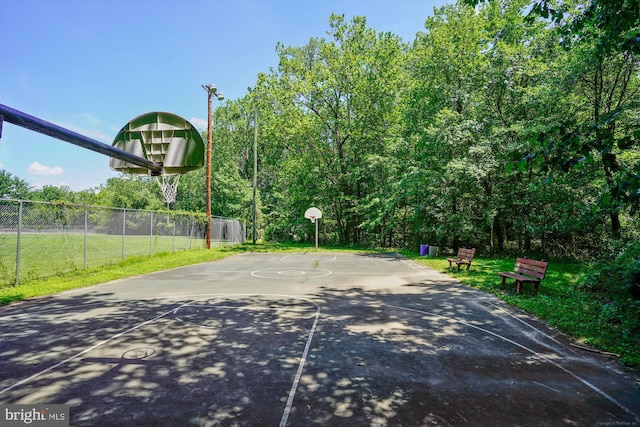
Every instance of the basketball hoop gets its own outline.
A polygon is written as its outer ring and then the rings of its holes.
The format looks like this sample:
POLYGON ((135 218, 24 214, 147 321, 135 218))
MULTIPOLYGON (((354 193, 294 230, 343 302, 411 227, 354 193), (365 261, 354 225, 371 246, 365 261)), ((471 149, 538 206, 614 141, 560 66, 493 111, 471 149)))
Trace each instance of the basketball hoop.
POLYGON ((177 191, 178 183, 179 185, 180 174, 173 175, 166 175, 156 176, 156 179, 163 193, 164 201, 167 205, 176 201, 177 191))
POLYGON ((305 218, 310 219, 312 223, 315 223, 316 219, 321 219, 322 215, 321 211, 318 208, 312 207, 308 209, 307 209, 305 213, 305 218))
POLYGON ((130 174, 154 175, 163 194, 164 202, 168 205, 175 202, 180 175, 200 168, 204 165, 204 143, 200 134, 191 123, 177 115, 165 112, 152 112, 134 118, 121 129, 113 141, 112 146, 131 153, 135 155, 162 165, 162 170, 152 172, 146 168, 112 157, 110 161, 110 169, 130 174))
POLYGON ((305 211, 305 218, 310 219, 312 223, 315 223, 315 246, 316 252, 318 249, 318 222, 315 220, 322 218, 322 214, 320 210, 318 208, 312 207, 305 211))
POLYGON ((180 174, 201 168, 204 164, 204 143, 202 137, 192 124, 175 114, 163 112, 154 112, 142 115, 132 120, 123 127, 116 136, 112 144, 115 147, 151 161, 162 164, 162 171, 152 173, 146 168, 112 157, 110 161, 111 169, 129 174, 160 175, 169 175, 180 174))

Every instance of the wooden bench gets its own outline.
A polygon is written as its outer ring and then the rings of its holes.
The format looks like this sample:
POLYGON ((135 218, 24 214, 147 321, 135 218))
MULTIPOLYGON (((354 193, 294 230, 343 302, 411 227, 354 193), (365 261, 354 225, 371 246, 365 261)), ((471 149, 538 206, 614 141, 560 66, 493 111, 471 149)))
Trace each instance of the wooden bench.
POLYGON ((460 271, 460 267, 463 263, 466 267, 468 271, 470 267, 476 250, 474 249, 459 248, 456 258, 446 258, 449 263, 449 268, 452 268, 454 262, 457 266, 457 270, 460 271))
POLYGON ((517 258, 514 268, 514 272, 497 272, 502 278, 502 286, 505 287, 505 278, 510 278, 515 279, 517 293, 522 295, 522 283, 533 283, 534 287, 534 295, 538 292, 539 283, 545 278, 548 262, 529 259, 525 257, 523 258, 517 258))

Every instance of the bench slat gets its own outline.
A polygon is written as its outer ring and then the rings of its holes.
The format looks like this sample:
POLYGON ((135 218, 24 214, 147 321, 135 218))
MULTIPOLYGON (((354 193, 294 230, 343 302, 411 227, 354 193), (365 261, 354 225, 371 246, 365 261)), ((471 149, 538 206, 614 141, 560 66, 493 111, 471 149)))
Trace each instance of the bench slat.
POLYGON ((456 263, 458 271, 460 270, 460 265, 466 265, 468 271, 471 265, 476 250, 474 249, 459 248, 456 258, 446 258, 449 263, 449 268, 451 268, 453 263, 456 263))
POLYGON ((518 258, 516 262, 514 267, 514 271, 520 274, 531 276, 541 280, 544 279, 546 272, 548 264, 547 262, 528 259, 526 258, 518 258))
POLYGON ((548 262, 529 259, 527 258, 517 258, 514 267, 514 272, 497 272, 502 278, 502 285, 505 286, 505 278, 511 278, 515 280, 518 294, 522 294, 522 283, 525 283, 529 282, 534 284, 534 293, 537 293, 539 284, 545 277, 548 265, 548 262))

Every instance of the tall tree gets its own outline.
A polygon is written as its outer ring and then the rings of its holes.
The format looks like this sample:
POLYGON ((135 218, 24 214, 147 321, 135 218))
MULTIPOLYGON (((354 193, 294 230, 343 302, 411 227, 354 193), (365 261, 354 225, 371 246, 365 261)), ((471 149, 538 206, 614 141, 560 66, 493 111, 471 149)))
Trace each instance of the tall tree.
POLYGON ((13 175, 5 170, 0 170, 0 198, 25 199, 29 199, 32 188, 25 180, 13 175))
POLYGON ((335 222, 340 242, 365 242, 369 237, 362 226, 370 216, 378 214, 375 199, 368 196, 385 188, 389 174, 385 160, 388 153, 386 143, 397 136, 398 117, 396 112, 399 88, 403 85, 403 59, 405 47, 398 37, 389 33, 378 33, 367 27, 365 17, 356 17, 348 24, 342 16, 332 15, 330 19, 330 41, 323 39, 312 39, 305 47, 278 47, 280 61, 273 90, 281 93, 272 98, 282 103, 275 110, 286 114, 288 157, 280 160, 281 166, 294 168, 297 172, 289 174, 288 193, 295 189, 295 206, 290 207, 302 212, 312 203, 330 211, 335 222))
POLYGON ((479 109, 485 92, 487 60, 483 52, 488 48, 485 20, 470 7, 463 5, 448 5, 438 10, 426 22, 426 32, 418 34, 411 51, 409 62, 414 84, 408 100, 405 120, 407 139, 415 141, 415 155, 413 164, 405 178, 407 185, 411 186, 418 208, 414 220, 416 232, 432 244, 457 246, 470 243, 470 236, 474 234, 472 222, 481 216, 482 206, 482 190, 480 182, 487 172, 483 154, 477 151, 477 141, 483 139, 484 129, 479 109))
POLYGON ((33 191, 33 199, 35 200, 51 202, 54 201, 58 201, 75 202, 76 200, 75 193, 67 186, 56 186, 46 185, 41 189, 33 191))
POLYGON ((99 204, 104 206, 133 209, 149 209, 158 210, 164 208, 164 204, 157 184, 154 179, 147 177, 141 177, 133 175, 124 175, 108 179, 105 185, 101 185, 98 189, 96 199, 99 204))
POLYGON ((572 95, 567 111, 547 129, 540 133, 538 138, 543 149, 530 155, 528 159, 538 157, 542 167, 550 171, 567 171, 595 161, 600 165, 601 173, 593 178, 601 180, 602 194, 599 205, 609 216, 611 232, 614 237, 620 236, 622 229, 621 216, 630 210, 640 210, 640 47, 640 6, 637 2, 596 0, 585 4, 580 3, 570 10, 567 5, 556 10, 545 3, 537 4, 533 11, 546 16, 550 14, 563 31, 568 54, 563 81, 559 82, 567 93, 572 95))

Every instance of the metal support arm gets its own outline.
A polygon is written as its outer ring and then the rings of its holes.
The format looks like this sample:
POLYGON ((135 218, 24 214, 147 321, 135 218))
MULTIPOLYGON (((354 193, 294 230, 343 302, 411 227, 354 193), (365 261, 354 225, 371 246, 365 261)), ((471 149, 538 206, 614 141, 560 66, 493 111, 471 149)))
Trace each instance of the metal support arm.
MULTIPOLYGON (((51 123, 14 109, 0 103, 0 115, 6 122, 59 139, 92 151, 129 162, 147 169, 153 173, 162 173, 162 165, 134 155, 118 148, 111 146, 51 123)), ((1 121, 0 123, 0 137, 1 135, 1 121)))

